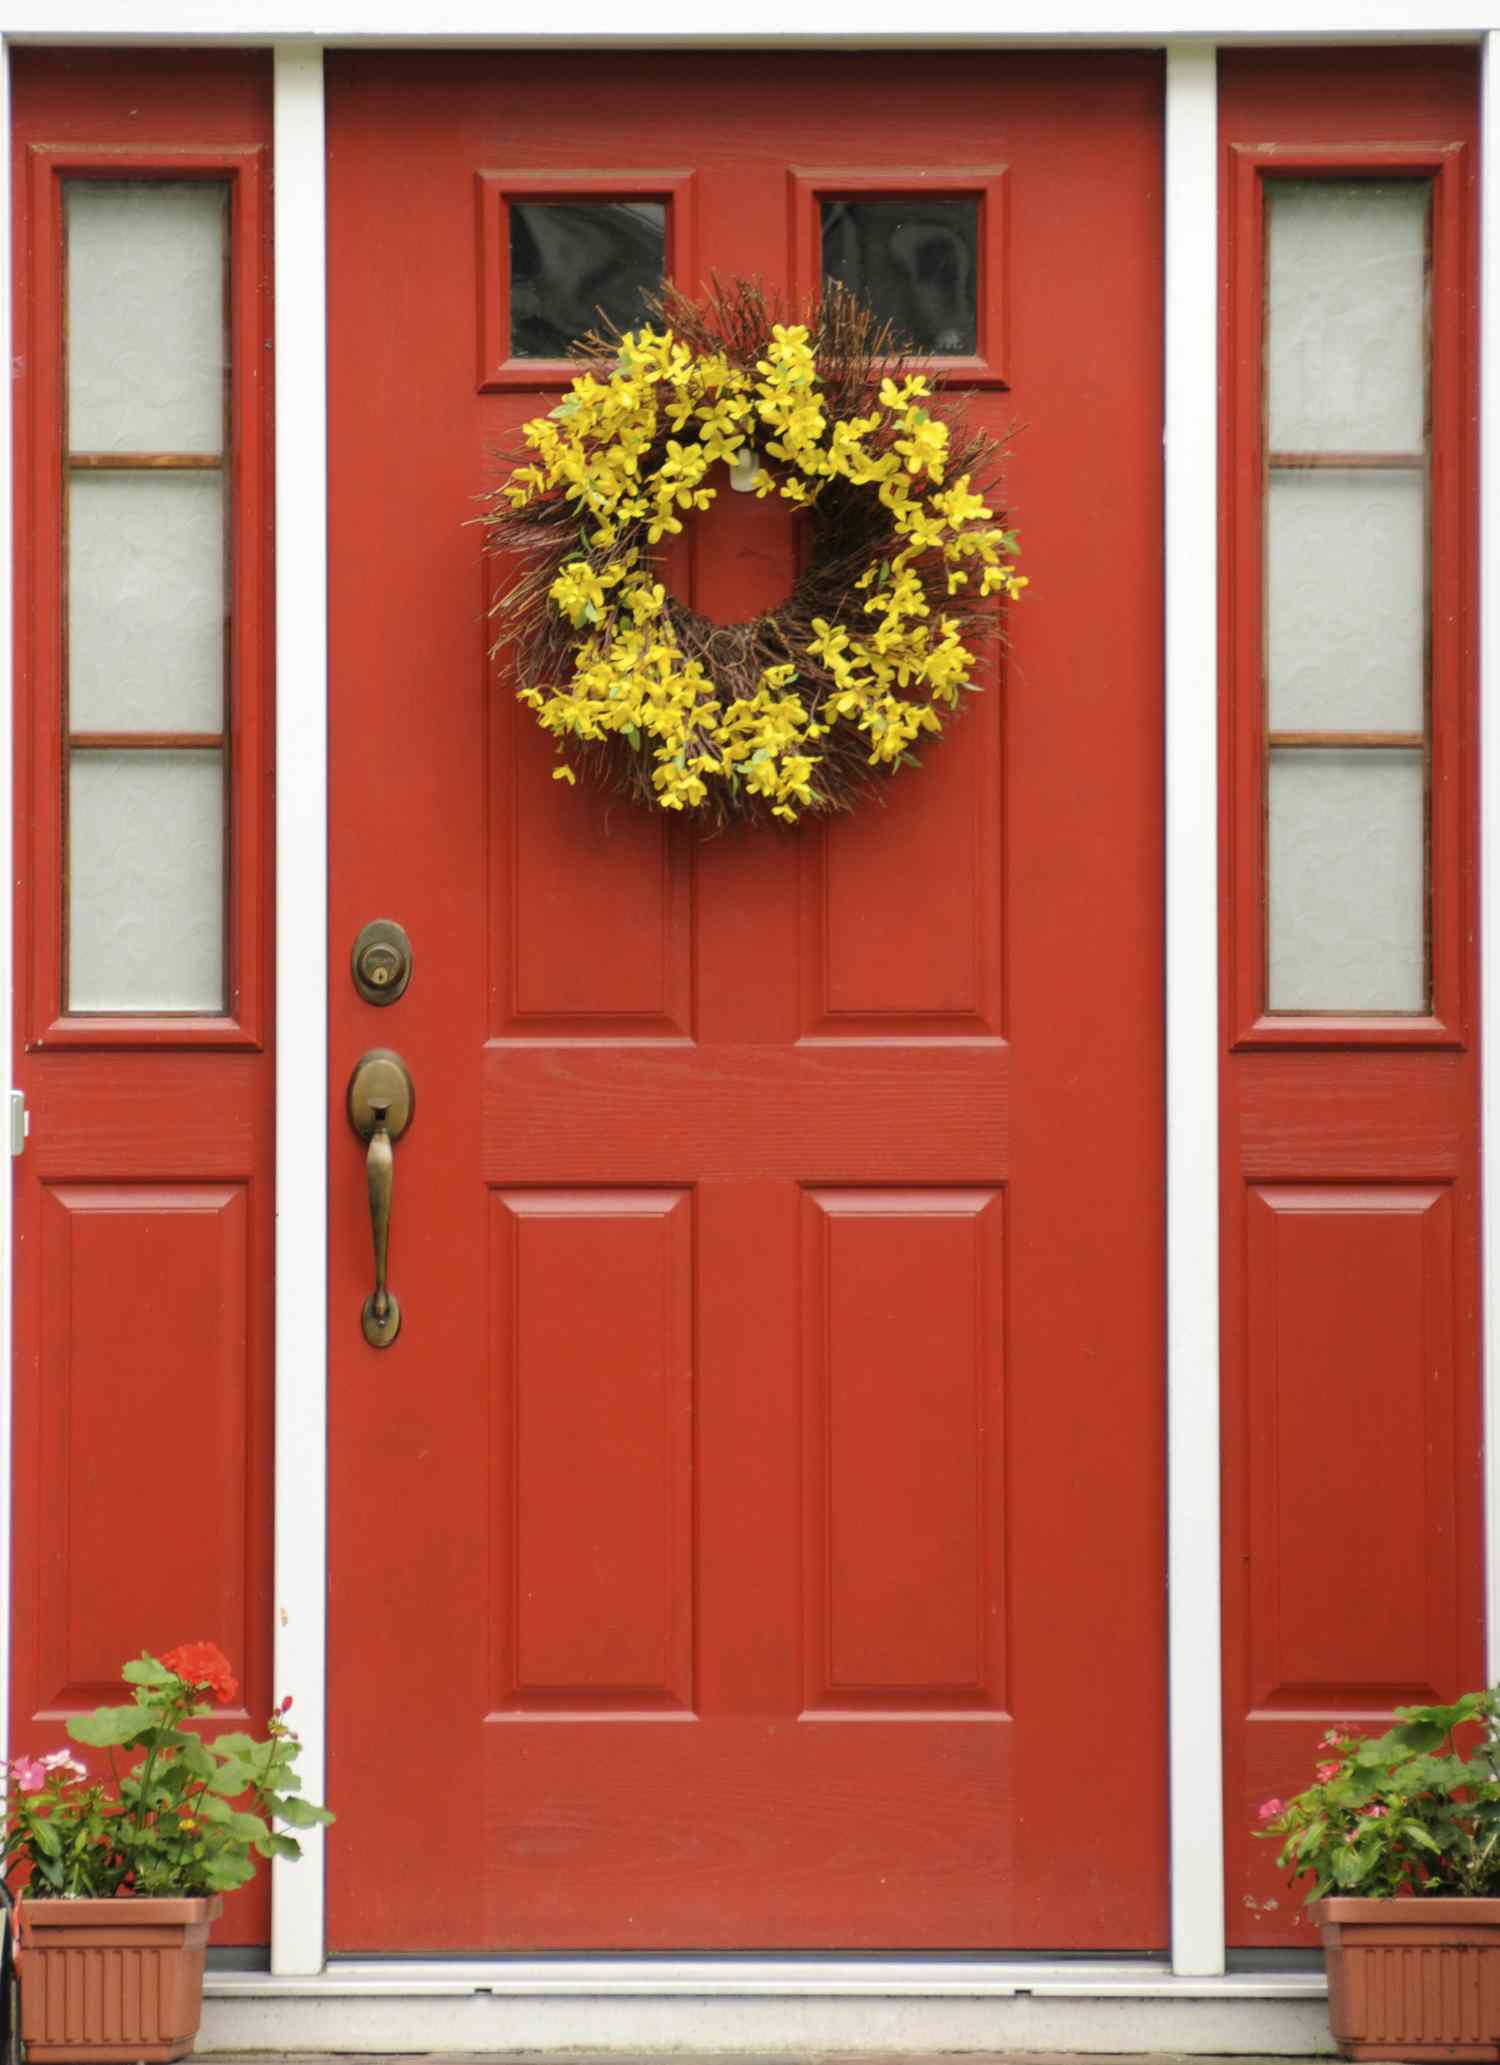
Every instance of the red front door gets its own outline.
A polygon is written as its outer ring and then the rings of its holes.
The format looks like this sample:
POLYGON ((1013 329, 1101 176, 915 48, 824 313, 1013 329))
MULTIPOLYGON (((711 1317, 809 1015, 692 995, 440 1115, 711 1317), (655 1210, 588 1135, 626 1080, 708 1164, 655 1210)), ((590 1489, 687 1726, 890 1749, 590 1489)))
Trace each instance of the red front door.
MULTIPOLYGON (((1160 65, 1153 57, 860 56, 724 55, 330 57, 332 705, 331 1767, 330 1942, 335 1951, 821 1947, 1156 1948, 1166 1943, 1163 1519, 1160 690, 1160 65), (572 320, 510 288, 512 201, 655 196, 678 279, 741 275, 807 287, 822 197, 980 193, 976 350, 952 329, 986 425, 1021 424, 1009 477, 1031 582, 1006 664, 943 746, 846 822, 714 837, 551 779, 550 747, 486 663, 488 576, 468 520, 517 426, 558 396, 515 349, 522 323, 572 320), (390 1276, 405 1318, 393 1348, 369 1348, 359 1322, 372 1271, 361 1145, 342 1116, 349 1071, 371 1046, 398 1049, 415 1080, 416 1117, 397 1148, 390 1276), (363 1003, 342 970, 362 924, 398 919, 416 953, 411 988, 389 1009, 363 1003)), ((678 578, 721 620, 772 605, 791 583, 793 517, 727 495, 695 522, 678 578)))

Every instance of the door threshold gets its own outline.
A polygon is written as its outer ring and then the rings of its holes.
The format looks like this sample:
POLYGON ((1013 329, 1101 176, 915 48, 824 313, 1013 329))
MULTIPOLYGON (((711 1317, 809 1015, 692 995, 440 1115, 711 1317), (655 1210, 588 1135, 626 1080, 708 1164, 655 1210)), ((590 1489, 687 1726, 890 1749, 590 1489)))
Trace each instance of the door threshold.
POLYGON ((626 1957, 462 1960, 350 1959, 309 1977, 222 1970, 208 1974, 199 2052, 294 2056, 424 2054, 466 2058, 540 2056, 563 2065, 586 2052, 639 2060, 646 2053, 737 2053, 769 2058, 933 2056, 938 2053, 1307 2057, 1330 2049, 1322 1972, 1264 1969, 1203 1978, 1174 1975, 1163 1960, 626 1957))
POLYGON ((1166 1959, 1075 1960, 888 1957, 633 1957, 603 1955, 434 1960, 400 1958, 338 1959, 314 1975, 276 1975, 266 1970, 209 1972, 205 1992, 217 1998, 501 1995, 537 1998, 569 1996, 775 1998, 1042 1998, 1320 2000, 1327 1994, 1322 1970, 1254 1970, 1207 1976, 1175 1975, 1166 1959))

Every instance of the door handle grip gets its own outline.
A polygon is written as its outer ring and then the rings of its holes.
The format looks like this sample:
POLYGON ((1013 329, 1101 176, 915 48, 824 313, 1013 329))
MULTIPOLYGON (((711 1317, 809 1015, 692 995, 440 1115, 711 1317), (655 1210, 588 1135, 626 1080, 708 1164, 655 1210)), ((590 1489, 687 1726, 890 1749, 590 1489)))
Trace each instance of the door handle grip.
POLYGON ((366 1174, 374 1263, 374 1288, 362 1307, 361 1323, 365 1339, 375 1349, 392 1345, 401 1327, 401 1308, 388 1280, 389 1236, 394 1184, 394 1145, 410 1122, 414 1107, 414 1092, 409 1072, 400 1057, 389 1050, 376 1049, 364 1054, 351 1076, 348 1092, 348 1113, 353 1131, 367 1142, 366 1174))
POLYGON ((374 1346, 384 1346, 394 1339, 400 1323, 399 1306, 389 1292, 387 1283, 389 1230, 393 1193, 394 1149, 387 1127, 387 1109, 376 1105, 375 1120, 366 1155, 367 1181, 373 1239, 375 1288, 363 1311, 363 1326, 366 1337, 374 1346))

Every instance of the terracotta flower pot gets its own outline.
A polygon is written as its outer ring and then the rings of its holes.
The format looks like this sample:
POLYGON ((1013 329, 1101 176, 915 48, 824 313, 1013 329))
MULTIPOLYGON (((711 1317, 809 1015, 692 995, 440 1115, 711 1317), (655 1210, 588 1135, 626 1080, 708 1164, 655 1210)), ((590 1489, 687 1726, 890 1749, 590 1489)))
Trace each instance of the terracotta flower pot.
POLYGON ((1330 1897, 1312 1905, 1308 1913, 1321 1927, 1327 1962, 1330 2027, 1343 2056, 1350 2059, 1500 2061, 1500 1899, 1330 1897))
POLYGON ((206 1946, 211 1925, 222 1909, 222 1897, 22 1900, 20 1910, 20 1999, 22 2038, 34 2065, 142 2061, 156 2065, 185 2057, 193 2048, 200 2022, 206 1946))

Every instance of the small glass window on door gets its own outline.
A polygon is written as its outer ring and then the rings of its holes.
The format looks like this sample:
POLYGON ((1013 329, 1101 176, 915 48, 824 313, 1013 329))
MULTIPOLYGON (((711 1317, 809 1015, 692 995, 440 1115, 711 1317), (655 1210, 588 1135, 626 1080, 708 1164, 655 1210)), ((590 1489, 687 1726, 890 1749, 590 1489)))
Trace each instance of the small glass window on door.
POLYGON ((1271 1013, 1420 1014, 1431 1009, 1430 718, 1430 261, 1432 180, 1414 177, 1269 177, 1265 182, 1263 685, 1266 829, 1266 1001, 1271 1013))
POLYGON ((564 359, 579 339, 606 326, 623 331, 638 325, 647 315, 644 298, 659 291, 666 273, 666 203, 655 199, 512 199, 509 206, 510 354, 515 359, 564 359))
POLYGON ((64 398, 65 1009, 70 1013, 219 1013, 227 1003, 229 461, 228 182, 214 179, 79 179, 64 180, 66 364, 64 398))
POLYGON ((820 201, 821 266, 824 279, 836 279, 869 303, 881 320, 890 322, 900 342, 933 357, 973 356, 979 349, 979 203, 978 195, 893 197, 862 196, 820 201))

